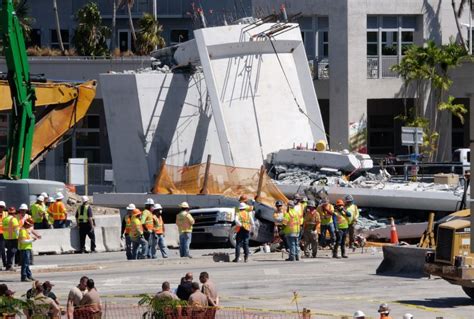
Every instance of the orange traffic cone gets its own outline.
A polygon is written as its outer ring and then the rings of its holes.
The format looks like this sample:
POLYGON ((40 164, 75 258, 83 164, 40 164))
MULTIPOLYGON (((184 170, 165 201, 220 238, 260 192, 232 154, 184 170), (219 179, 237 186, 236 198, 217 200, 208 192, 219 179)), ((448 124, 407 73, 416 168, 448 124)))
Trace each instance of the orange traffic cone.
POLYGON ((393 244, 398 244, 399 242, 397 230, 395 224, 394 219, 395 218, 391 217, 391 224, 390 239, 390 243, 393 244))

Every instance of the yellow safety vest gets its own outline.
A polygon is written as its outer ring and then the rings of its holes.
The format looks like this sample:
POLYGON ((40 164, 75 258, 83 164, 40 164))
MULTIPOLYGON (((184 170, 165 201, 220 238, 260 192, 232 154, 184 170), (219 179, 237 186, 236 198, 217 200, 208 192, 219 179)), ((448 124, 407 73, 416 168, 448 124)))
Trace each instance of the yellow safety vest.
POLYGON ((352 205, 346 207, 346 210, 351 213, 351 217, 347 217, 349 218, 349 224, 351 224, 356 220, 358 219, 360 214, 357 205, 353 204, 350 204, 352 205))
POLYGON ((89 205, 83 205, 79 208, 78 217, 78 222, 81 223, 87 223, 89 219, 88 215, 88 211, 89 205))
POLYGON ((290 209, 287 213, 285 213, 282 224, 285 226, 283 230, 284 234, 287 235, 299 235, 301 226, 300 215, 299 211, 294 209, 290 209))
POLYGON ((192 216, 188 212, 184 211, 182 211, 177 215, 176 220, 176 224, 178 228, 179 233, 191 233, 193 228, 192 225, 194 224, 194 220, 192 216))
POLYGON ((304 219, 304 227, 305 229, 310 228, 313 230, 315 225, 319 223, 320 223, 320 219, 319 212, 315 209, 311 210, 313 211, 307 210, 304 219))
POLYGON ((159 217, 155 215, 153 215, 154 230, 156 234, 160 234, 159 235, 164 233, 163 221, 161 216, 159 217))
POLYGON ((345 212, 335 211, 337 212, 335 212, 338 225, 338 228, 341 229, 348 229, 349 225, 349 217, 346 216, 345 212))
POLYGON ((31 238, 29 230, 25 229, 26 228, 21 228, 19 232, 19 235, 18 240, 19 238, 18 245, 18 249, 21 250, 32 250, 32 243, 30 242, 26 243, 22 241, 25 240, 30 240, 31 238))
MULTIPOLYGON (((321 225, 328 225, 332 223, 332 215, 331 215, 324 210, 322 206, 319 206, 317 209, 318 213, 319 212, 321 219, 321 225)), ((329 208, 330 211, 334 212, 334 208, 332 204, 328 204, 329 208)))
POLYGON ((240 210, 238 214, 241 225, 241 227, 248 231, 252 230, 251 229, 251 221, 249 212, 248 212, 244 210, 240 210))
POLYGON ((47 212, 45 204, 35 203, 31 205, 31 209, 32 218, 34 223, 40 223, 44 220, 42 219, 47 216, 47 212))
POLYGON ((153 215, 149 210, 145 209, 146 210, 143 210, 141 217, 141 222, 145 229, 151 232, 152 230, 153 232, 154 224, 153 219, 153 215))
POLYGON ((131 218, 130 231, 130 238, 134 240, 138 238, 142 235, 143 235, 143 227, 141 222, 140 219, 134 216, 131 218))
POLYGON ((0 213, 0 234, 3 234, 3 219, 7 217, 8 215, 9 214, 5 211, 4 211, 0 213))
POLYGON ((4 218, 2 222, 4 231, 3 235, 5 240, 11 240, 18 239, 19 233, 19 222, 16 217, 10 215, 5 218, 4 218))

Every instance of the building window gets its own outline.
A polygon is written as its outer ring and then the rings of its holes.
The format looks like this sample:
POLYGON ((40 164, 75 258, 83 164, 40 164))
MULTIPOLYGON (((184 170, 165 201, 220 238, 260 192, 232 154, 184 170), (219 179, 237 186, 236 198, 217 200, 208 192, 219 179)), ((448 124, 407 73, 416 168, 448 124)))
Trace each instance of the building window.
POLYGON ((33 46, 41 47, 41 30, 39 29, 32 29, 30 33, 29 38, 27 42, 27 47, 35 47, 33 46))
POLYGON ((187 30, 171 30, 170 35, 170 44, 172 45, 177 44, 183 42, 185 42, 189 40, 189 31, 187 30))
MULTIPOLYGON (((59 41, 56 29, 52 29, 50 30, 51 38, 51 48, 58 49, 60 48, 59 41)), ((61 29, 60 32, 61 32, 61 36, 64 47, 65 50, 69 49, 69 30, 65 29, 61 29)))
POLYGON ((322 56, 327 57, 328 57, 329 53, 329 46, 328 31, 322 31, 320 33, 322 37, 322 56))

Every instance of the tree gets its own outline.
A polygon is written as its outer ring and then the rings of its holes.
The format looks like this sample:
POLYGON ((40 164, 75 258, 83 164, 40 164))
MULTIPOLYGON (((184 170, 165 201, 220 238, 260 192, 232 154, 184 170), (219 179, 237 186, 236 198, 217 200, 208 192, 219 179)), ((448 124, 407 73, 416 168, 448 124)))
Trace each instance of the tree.
POLYGON ((26 40, 29 40, 32 27, 31 27, 35 20, 31 17, 29 15, 29 7, 27 4, 27 0, 14 0, 13 2, 15 10, 16 15, 23 30, 26 40))
POLYGON ((125 7, 127 7, 129 22, 129 27, 131 32, 133 44, 136 44, 137 38, 134 26, 133 21, 131 10, 134 4, 134 0, 119 0, 119 7, 127 6, 125 7))
POLYGON ((57 1, 55 0, 53 0, 53 9, 55 16, 56 27, 56 31, 60 49, 63 55, 65 54, 65 51, 63 42, 61 32, 59 17, 57 6, 57 1))
POLYGON ((102 25, 102 21, 99 9, 97 3, 93 2, 89 2, 76 12, 77 28, 73 39, 77 51, 79 55, 90 56, 102 56, 107 54, 108 50, 106 42, 106 37, 110 34, 110 29, 107 27, 102 25))
POLYGON ((438 46, 432 41, 428 41, 425 46, 421 46, 413 45, 408 48, 400 64, 393 66, 392 70, 398 73, 404 81, 405 88, 411 86, 415 89, 417 98, 415 106, 412 111, 398 117, 408 125, 422 127, 424 130, 424 150, 431 160, 437 157, 439 145, 439 131, 445 124, 442 117, 444 111, 449 112, 460 119, 462 123, 464 120, 464 114, 468 111, 463 104, 454 104, 454 97, 446 95, 452 84, 452 81, 449 75, 449 70, 459 65, 462 59, 467 53, 464 47, 452 42, 446 45, 438 46))
POLYGON ((162 30, 162 26, 158 22, 153 15, 148 13, 144 13, 143 17, 138 21, 139 29, 137 36, 137 40, 136 45, 137 53, 141 55, 147 55, 151 52, 157 47, 165 47, 165 42, 161 34, 162 30))

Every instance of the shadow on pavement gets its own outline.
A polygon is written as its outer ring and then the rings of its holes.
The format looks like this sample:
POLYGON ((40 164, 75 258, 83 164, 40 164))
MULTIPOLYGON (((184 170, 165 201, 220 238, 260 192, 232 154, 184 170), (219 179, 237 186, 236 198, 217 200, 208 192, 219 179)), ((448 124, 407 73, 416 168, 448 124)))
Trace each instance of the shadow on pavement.
POLYGON ((401 300, 395 301, 399 303, 411 305, 428 307, 433 308, 453 308, 463 306, 471 306, 474 304, 474 300, 467 297, 466 298, 462 297, 447 297, 445 298, 438 298, 419 300, 401 300))

